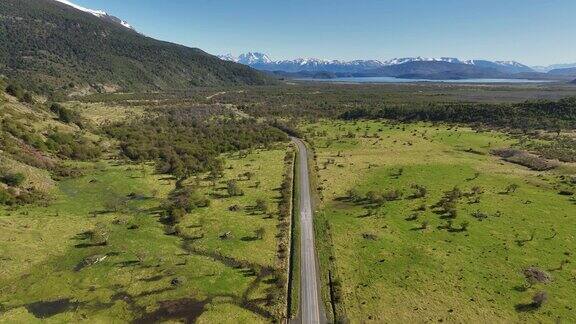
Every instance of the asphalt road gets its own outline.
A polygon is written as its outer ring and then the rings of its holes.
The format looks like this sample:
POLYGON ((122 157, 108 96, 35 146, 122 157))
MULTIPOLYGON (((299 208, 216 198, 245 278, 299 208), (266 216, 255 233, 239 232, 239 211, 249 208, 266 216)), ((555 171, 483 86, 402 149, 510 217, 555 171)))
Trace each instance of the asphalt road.
POLYGON ((304 143, 299 138, 292 138, 292 140, 298 147, 299 155, 299 166, 297 171, 299 175, 300 213, 301 250, 300 267, 300 317, 301 323, 306 324, 321 323, 325 322, 320 299, 319 288, 319 280, 315 246, 314 239, 313 218, 308 164, 308 152, 304 143))

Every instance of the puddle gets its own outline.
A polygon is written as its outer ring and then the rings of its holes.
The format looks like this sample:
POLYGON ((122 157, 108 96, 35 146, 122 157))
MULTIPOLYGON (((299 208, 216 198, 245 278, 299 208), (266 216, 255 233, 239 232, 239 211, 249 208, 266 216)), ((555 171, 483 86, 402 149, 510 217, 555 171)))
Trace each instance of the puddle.
POLYGON ((186 323, 194 323, 199 316, 204 312, 204 309, 208 301, 197 301, 193 299, 186 298, 182 299, 159 302, 159 308, 154 312, 146 314, 142 317, 132 322, 137 324, 156 323, 169 320, 182 320, 186 323))
POLYGON ((72 302, 69 298, 52 301, 42 301, 29 304, 24 307, 37 318, 43 319, 48 318, 61 313, 74 310, 82 304, 78 302, 72 302))

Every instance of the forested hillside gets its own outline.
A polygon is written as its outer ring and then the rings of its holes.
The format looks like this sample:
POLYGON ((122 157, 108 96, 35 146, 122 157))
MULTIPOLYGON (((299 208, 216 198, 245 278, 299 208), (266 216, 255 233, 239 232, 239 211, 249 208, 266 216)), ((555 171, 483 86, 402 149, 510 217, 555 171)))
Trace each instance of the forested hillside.
POLYGON ((97 91, 104 92, 134 90, 160 90, 197 86, 238 85, 242 84, 259 85, 275 82, 263 74, 243 65, 223 61, 198 49, 155 40, 113 23, 101 19, 52 0, 2 0, 0 4, 0 60, 0 73, 37 91, 62 90, 81 93, 97 91))

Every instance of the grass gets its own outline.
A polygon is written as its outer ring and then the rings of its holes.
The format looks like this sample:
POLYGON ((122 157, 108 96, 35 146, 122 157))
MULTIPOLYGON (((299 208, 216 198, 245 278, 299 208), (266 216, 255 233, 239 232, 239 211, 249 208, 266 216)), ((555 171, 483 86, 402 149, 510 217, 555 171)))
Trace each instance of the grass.
MULTIPOLYGON (((254 323, 271 321, 284 311, 279 303, 267 304, 267 295, 276 288, 274 275, 258 269, 278 268, 276 201, 282 179, 285 145, 269 150, 255 150, 243 158, 228 156, 224 181, 249 171, 254 173, 252 180, 238 182, 246 195, 239 197, 213 197, 210 208, 199 209, 188 215, 180 225, 186 237, 203 237, 189 242, 177 236, 165 235, 159 212, 163 200, 174 187, 174 181, 168 177, 155 174, 151 165, 129 165, 108 161, 78 164, 86 170, 86 176, 57 182, 51 193, 54 198, 47 206, 30 205, 13 208, 0 208, 0 322, 33 322, 41 318, 53 322, 76 322, 86 320, 93 322, 129 321, 140 318, 167 319, 187 318, 201 323, 216 322, 254 323), (103 225, 109 235, 107 246, 86 246, 82 233, 103 225), (247 210, 259 197, 269 200, 271 218, 247 210), (129 197, 126 206, 117 211, 107 211, 111 201, 119 197, 129 197), (59 304, 55 312, 43 315, 49 301, 59 304), (261 227, 265 229, 263 240, 253 240, 254 231, 261 227), (78 269, 89 258, 103 258, 100 262, 78 269), (228 207, 236 203, 244 208, 238 212, 229 211, 228 207), (162 317, 162 310, 169 309, 170 305, 174 314, 162 317), (230 239, 220 239, 221 234, 230 231, 230 239), (252 188, 256 181, 260 182, 259 188, 252 188)), ((203 194, 223 193, 220 183, 214 188, 201 182, 203 194)))
POLYGON ((570 322, 576 320, 574 306, 576 291, 573 285, 576 273, 571 263, 555 271, 565 259, 574 262, 575 237, 571 230, 576 224, 574 203, 567 197, 558 194, 558 184, 562 175, 575 175, 573 165, 566 164, 554 171, 536 172, 520 166, 504 162, 489 154, 491 149, 513 146, 517 141, 499 132, 477 132, 467 128, 425 124, 396 125, 383 121, 349 123, 325 121, 303 127, 316 149, 322 202, 316 215, 317 232, 328 231, 333 241, 333 257, 327 260, 330 247, 319 245, 323 267, 334 267, 341 286, 340 301, 337 306, 337 317, 356 322, 368 321, 411 322, 430 321, 551 322, 559 319, 570 322), (430 207, 440 200, 444 192, 456 186, 466 192, 479 185, 484 191, 477 203, 470 203, 464 198, 459 200, 452 230, 447 229, 448 220, 430 207), (370 191, 401 190, 403 198, 378 205, 362 201, 354 202, 347 198, 349 189, 357 190, 362 197, 370 191), (550 284, 527 287, 521 271, 528 266, 535 266, 550 272, 554 279, 550 284), (533 295, 540 290, 548 292, 549 300, 541 309, 533 309, 521 305, 530 303, 533 295), (426 186, 428 193, 425 198, 409 199, 412 184, 426 186), (503 194, 509 184, 518 184, 516 193, 503 194), (490 216, 481 221, 472 216, 477 210, 490 216), (463 222, 469 223, 467 230, 459 230, 463 222), (429 222, 426 229, 421 229, 423 221, 429 222), (421 205, 425 205, 427 210, 417 212, 421 205), (408 220, 415 212, 418 220, 408 220), (355 135, 352 139, 345 136, 350 132, 355 135), (528 240, 534 231, 534 240, 528 240))
POLYGON ((291 267, 291 274, 289 290, 290 295, 289 310, 290 319, 298 316, 300 295, 300 287, 301 283, 300 278, 300 256, 301 252, 300 235, 300 172, 298 172, 300 165, 299 153, 297 153, 294 160, 293 177, 293 194, 292 217, 291 256, 290 254, 291 259, 290 263, 291 267))

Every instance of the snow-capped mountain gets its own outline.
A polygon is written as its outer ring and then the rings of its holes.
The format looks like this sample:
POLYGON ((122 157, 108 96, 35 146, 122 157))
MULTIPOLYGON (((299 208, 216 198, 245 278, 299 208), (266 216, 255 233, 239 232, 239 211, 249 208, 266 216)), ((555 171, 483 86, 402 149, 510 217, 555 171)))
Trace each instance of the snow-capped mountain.
POLYGON ((434 58, 419 57, 397 58, 385 61, 373 60, 356 60, 350 61, 332 60, 328 60, 313 58, 300 58, 289 60, 272 60, 267 54, 256 52, 250 52, 236 57, 230 54, 219 56, 222 59, 232 61, 250 66, 257 69, 267 71, 280 71, 292 73, 305 72, 355 73, 362 73, 377 70, 386 67, 419 62, 428 62, 432 65, 435 63, 447 63, 457 65, 464 65, 477 67, 479 69, 491 69, 497 72, 511 74, 529 72, 535 72, 530 67, 514 61, 495 61, 495 62, 484 60, 461 60, 457 58, 448 57, 434 58))
POLYGON ((129 23, 114 16, 110 15, 104 11, 100 10, 96 10, 83 7, 73 3, 67 0, 53 0, 63 4, 67 5, 76 9, 93 15, 99 18, 113 22, 127 28, 134 30, 134 29, 129 23))
POLYGON ((249 52, 239 55, 240 56, 235 56, 231 54, 228 54, 217 56, 221 59, 238 63, 246 65, 263 64, 269 64, 274 63, 267 54, 256 52, 249 52))

